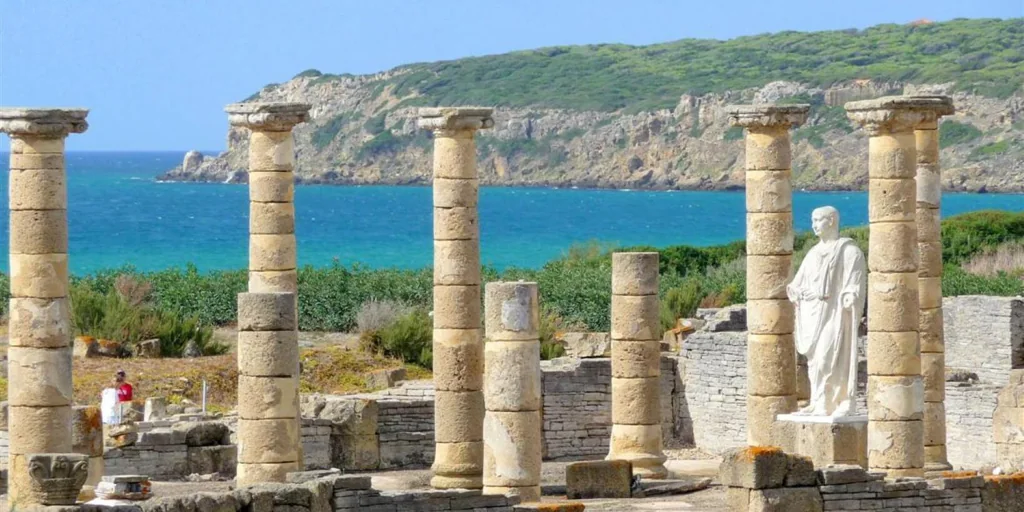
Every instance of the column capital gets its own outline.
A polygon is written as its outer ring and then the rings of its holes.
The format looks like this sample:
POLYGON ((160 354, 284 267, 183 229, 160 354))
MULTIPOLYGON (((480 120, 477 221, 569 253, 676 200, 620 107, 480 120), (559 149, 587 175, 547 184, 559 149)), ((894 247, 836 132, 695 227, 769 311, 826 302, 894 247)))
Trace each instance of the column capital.
POLYGON ((945 115, 953 112, 952 99, 946 96, 888 96, 874 99, 850 102, 845 104, 848 118, 864 127, 870 136, 911 130, 919 126, 926 126, 929 121, 934 123, 939 115, 945 115))
POLYGON ((921 110, 924 114, 924 119, 914 128, 920 130, 933 130, 938 128, 938 120, 943 116, 955 114, 955 109, 952 100, 949 96, 935 95, 922 95, 920 96, 911 96, 911 98, 934 99, 939 100, 921 110))
POLYGON ((734 105, 727 108, 728 119, 732 126, 739 126, 754 131, 778 128, 787 130, 792 127, 798 127, 806 122, 810 107, 806 104, 781 105, 777 104, 759 104, 755 105, 734 105))
POLYGON ((246 102, 230 104, 224 109, 228 114, 230 126, 243 127, 259 131, 289 131, 296 125, 308 121, 311 104, 291 102, 246 102))
POLYGON ((0 132, 15 136, 22 136, 48 138, 62 138, 71 133, 84 133, 89 126, 85 119, 89 111, 82 108, 40 108, 6 107, 0 109, 0 132))
POLYGON ((428 107, 419 109, 418 127, 436 131, 446 131, 473 130, 490 128, 495 125, 492 117, 493 109, 481 107, 428 107))

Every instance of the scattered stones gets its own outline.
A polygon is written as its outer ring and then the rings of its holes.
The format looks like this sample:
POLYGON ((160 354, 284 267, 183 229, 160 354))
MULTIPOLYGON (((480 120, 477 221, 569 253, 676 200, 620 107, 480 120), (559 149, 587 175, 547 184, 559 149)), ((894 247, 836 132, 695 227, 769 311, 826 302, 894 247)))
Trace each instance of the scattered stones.
POLYGON ((118 475, 114 476, 104 476, 102 480, 96 487, 96 494, 99 499, 118 500, 141 501, 147 500, 152 497, 151 488, 151 484, 148 477, 140 475, 118 475))
POLYGON ((182 351, 182 358, 195 358, 202 357, 203 354, 201 349, 198 344, 195 340, 189 340, 186 344, 182 351))
POLYGON ((745 304, 738 304, 722 308, 698 309, 696 315, 703 323, 702 329, 709 332, 730 332, 745 331, 747 328, 747 308, 745 304))
POLYGON ((371 371, 366 377, 367 386, 373 389, 385 389, 395 386, 397 383, 406 379, 407 372, 405 368, 395 368, 391 369, 383 369, 371 371))
POLYGON ((93 358, 98 356, 99 347, 96 339, 90 336, 79 336, 74 339, 73 346, 73 357, 79 359, 93 358))

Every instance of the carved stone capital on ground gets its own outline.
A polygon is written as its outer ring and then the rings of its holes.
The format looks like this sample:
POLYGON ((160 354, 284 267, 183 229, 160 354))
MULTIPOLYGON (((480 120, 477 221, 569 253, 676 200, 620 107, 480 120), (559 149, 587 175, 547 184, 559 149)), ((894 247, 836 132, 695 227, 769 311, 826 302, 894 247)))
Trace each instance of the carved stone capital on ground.
POLYGON ((230 125, 234 127, 243 127, 258 131, 289 131, 296 125, 308 121, 311 105, 304 103, 282 102, 248 102, 231 104, 224 108, 228 114, 230 125))
POLYGON ((428 107, 420 109, 418 124, 420 128, 432 130, 440 133, 484 129, 494 127, 494 121, 492 117, 493 109, 481 107, 428 107))
POLYGON ((810 106, 806 104, 781 105, 775 104, 760 104, 756 105, 734 105, 727 108, 727 113, 729 117, 729 121, 732 126, 740 126, 752 131, 779 129, 788 129, 794 127, 798 127, 806 122, 810 106))
POLYGON ((81 108, 40 108, 6 107, 0 109, 0 132, 6 133, 12 136, 20 136, 50 138, 62 138, 71 133, 81 133, 86 131, 88 124, 85 119, 89 111, 81 108))
POLYGON ((59 454, 31 454, 27 456, 28 462, 27 469, 31 478, 31 502, 46 505, 73 505, 88 476, 88 455, 69 453, 59 454))
POLYGON ((870 137, 887 133, 902 132, 925 126, 930 122, 935 123, 939 115, 944 115, 954 112, 951 98, 944 96, 889 96, 874 99, 850 102, 844 105, 849 119, 864 127, 870 137))

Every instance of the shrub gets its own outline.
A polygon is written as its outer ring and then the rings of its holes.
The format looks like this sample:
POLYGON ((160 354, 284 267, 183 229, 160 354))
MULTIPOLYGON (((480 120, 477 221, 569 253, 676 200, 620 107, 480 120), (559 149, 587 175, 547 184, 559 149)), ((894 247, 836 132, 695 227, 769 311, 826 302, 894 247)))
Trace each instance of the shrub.
POLYGON ((945 296, 970 295, 980 295, 1011 296, 1024 295, 1024 279, 1001 272, 994 276, 983 276, 971 274, 956 265, 945 265, 942 281, 943 292, 945 296))
POLYGON ((202 325, 195 317, 183 319, 176 314, 164 313, 159 315, 159 324, 155 337, 160 339, 161 355, 165 357, 181 357, 186 347, 190 341, 194 341, 203 355, 217 355, 226 353, 230 347, 213 340, 213 331, 211 327, 202 325))
POLYGON ((939 125, 939 143, 941 147, 947 147, 972 141, 982 136, 981 130, 970 124, 960 122, 952 120, 946 120, 939 125))
POLYGON ((432 368, 432 318, 422 309, 416 308, 401 316, 377 331, 367 331, 361 334, 360 340, 363 347, 370 350, 427 368, 432 368))
POLYGON ((1004 139, 999 141, 986 144, 976 148, 970 153, 970 159, 981 159, 1001 154, 1006 152, 1009 150, 1010 146, 1009 140, 1004 139))
POLYGON ((356 328, 359 333, 372 332, 378 331, 391 324, 400 317, 406 315, 410 312, 411 308, 400 303, 388 300, 377 301, 375 298, 363 303, 356 315, 356 328))

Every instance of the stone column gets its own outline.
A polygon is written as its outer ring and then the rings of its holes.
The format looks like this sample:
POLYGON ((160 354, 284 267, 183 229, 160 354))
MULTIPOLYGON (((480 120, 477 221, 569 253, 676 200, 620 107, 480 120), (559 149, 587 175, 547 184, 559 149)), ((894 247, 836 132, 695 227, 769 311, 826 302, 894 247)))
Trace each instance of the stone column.
POLYGON ((486 328, 484 389, 486 410, 483 427, 484 451, 483 494, 519 495, 522 502, 537 502, 541 499, 540 484, 542 456, 541 391, 538 290, 536 283, 516 282, 487 283, 485 297, 485 324, 486 328))
POLYGON ((914 130, 917 161, 916 180, 916 217, 919 260, 918 279, 920 314, 919 330, 920 334, 921 365, 924 387, 924 430, 925 470, 930 471, 941 471, 953 469, 947 460, 944 399, 945 395, 945 367, 941 279, 943 266, 942 255, 940 208, 942 191, 938 136, 938 119, 954 112, 952 101, 949 97, 933 97, 941 100, 929 110, 922 110, 925 119, 914 130))
POLYGON ((483 384, 484 359, 481 338, 481 269, 479 253, 479 231, 477 207, 478 181, 474 135, 476 130, 493 127, 492 109, 470 107, 421 109, 419 127, 434 131, 433 189, 434 219, 433 340, 435 397, 435 457, 431 485, 436 488, 482 488, 484 395, 483 384))
POLYGON ((729 110, 730 124, 745 127, 746 207, 747 301, 748 337, 747 360, 747 436, 749 445, 777 446, 790 451, 795 449, 795 433, 791 424, 776 421, 776 415, 794 412, 797 407, 797 357, 794 339, 794 308, 787 296, 786 287, 791 278, 793 240, 790 128, 800 126, 807 120, 809 105, 767 105, 734 106, 729 110))
POLYGON ((238 368, 239 372, 238 393, 238 458, 236 483, 238 487, 267 482, 284 482, 287 473, 302 470, 299 412, 297 318, 295 294, 290 292, 251 292, 238 295, 238 368))
MULTIPOLYGON (((250 132, 249 143, 249 166, 248 173, 250 197, 249 260, 248 292, 292 292, 297 300, 297 245, 295 233, 294 185, 295 153, 292 128, 308 120, 310 104, 281 102, 267 103, 252 103, 229 104, 226 108, 231 126, 248 128, 250 132)), ((300 442, 297 446, 301 468, 304 459, 300 442)), ((294 375, 299 375, 297 359, 294 375)), ((295 420, 301 423, 301 417, 297 415, 295 420)))
POLYGON ((612 427, 608 460, 627 460, 632 463, 634 474, 653 479, 666 478, 665 457, 662 451, 662 438, 660 384, 660 343, 662 336, 659 312, 658 284, 659 272, 659 256, 657 252, 613 253, 611 315, 612 365, 612 427))
POLYGON ((868 311, 868 469, 886 471, 890 477, 923 476, 924 458, 924 400, 919 333, 918 253, 916 211, 916 148, 914 130, 926 117, 925 112, 942 103, 936 98, 885 97, 876 99, 846 103, 849 118, 864 127, 869 136, 868 165, 869 190, 868 311))
POLYGON ((249 256, 249 292, 297 292, 294 186, 295 150, 291 131, 296 125, 307 121, 310 105, 299 103, 239 103, 226 106, 231 126, 249 128, 249 149, 250 233, 249 256))
POLYGON ((38 109, 0 108, 0 131, 11 136, 10 175, 10 252, 9 381, 8 385, 10 453, 9 502, 23 508, 35 504, 28 490, 30 483, 27 455, 37 453, 67 453, 72 451, 72 359, 70 313, 68 297, 68 256, 67 201, 64 161, 64 140, 69 133, 83 133, 88 127, 85 109, 38 109))

